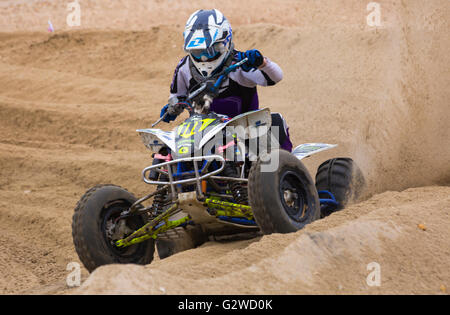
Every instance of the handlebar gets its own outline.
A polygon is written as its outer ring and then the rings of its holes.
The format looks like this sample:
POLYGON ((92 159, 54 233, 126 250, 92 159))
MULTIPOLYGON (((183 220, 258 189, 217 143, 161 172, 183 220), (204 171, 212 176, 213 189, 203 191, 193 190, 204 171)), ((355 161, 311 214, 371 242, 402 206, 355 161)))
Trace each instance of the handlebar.
MULTIPOLYGON (((187 102, 191 102, 194 98, 204 91, 208 86, 207 82, 211 82, 211 79, 217 78, 216 82, 212 85, 210 93, 215 93, 219 89, 223 81, 230 73, 234 71, 248 61, 248 58, 244 58, 244 59, 236 63, 231 65, 225 69, 221 72, 205 79, 198 89, 189 94, 186 100, 187 102)), ((159 118, 156 122, 152 124, 152 128, 161 122, 169 114, 167 110, 164 115, 159 118)))
POLYGON ((159 118, 155 123, 153 123, 151 127, 153 128, 157 125, 164 119, 165 119, 165 118, 168 114, 167 110, 164 115, 159 118))

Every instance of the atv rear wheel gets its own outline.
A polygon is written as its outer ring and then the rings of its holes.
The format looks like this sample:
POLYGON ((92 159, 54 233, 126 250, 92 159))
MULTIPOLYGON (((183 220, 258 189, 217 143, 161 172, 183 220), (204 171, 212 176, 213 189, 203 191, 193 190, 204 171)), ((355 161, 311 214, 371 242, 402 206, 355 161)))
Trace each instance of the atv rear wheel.
POLYGON ((92 188, 87 191, 77 204, 73 217, 72 226, 72 233, 74 245, 80 259, 90 273, 98 267, 103 265, 117 263, 126 264, 130 263, 139 264, 148 264, 153 260, 154 248, 154 240, 150 239, 141 243, 124 248, 119 248, 115 246, 115 241, 124 237, 130 234, 141 227, 145 224, 145 219, 141 216, 133 216, 126 219, 117 220, 123 211, 127 210, 137 199, 130 193, 126 190, 120 187, 112 185, 100 185, 92 188))
POLYGON ((312 179, 308 171, 300 160, 285 150, 274 150, 268 156, 268 162, 262 162, 260 159, 252 165, 249 176, 248 190, 249 192, 249 202, 253 212, 254 217, 263 234, 280 233, 287 233, 294 232, 302 228, 307 224, 319 218, 320 214, 320 208, 317 191, 315 187, 312 179), (262 170, 261 166, 277 160, 279 164, 277 170, 271 172, 262 170))
MULTIPOLYGON (((358 200, 362 195, 365 185, 365 181, 363 173, 354 161, 350 158, 335 158, 326 161, 320 165, 316 174, 316 187, 318 191, 328 191, 332 193, 339 205, 339 206, 335 211, 344 208, 347 203, 358 200)), ((327 212, 322 214, 323 217, 331 213, 327 212)))

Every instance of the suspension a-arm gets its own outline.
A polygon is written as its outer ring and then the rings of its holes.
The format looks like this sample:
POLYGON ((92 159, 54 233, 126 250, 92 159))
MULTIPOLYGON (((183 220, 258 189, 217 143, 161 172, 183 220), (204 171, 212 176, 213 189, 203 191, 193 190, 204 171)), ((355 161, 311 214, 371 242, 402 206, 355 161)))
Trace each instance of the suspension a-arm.
POLYGON ((164 212, 149 222, 139 229, 134 232, 130 235, 123 239, 116 241, 115 245, 118 247, 125 247, 139 243, 140 243, 151 238, 156 239, 158 234, 181 225, 188 222, 190 218, 187 216, 177 220, 169 221, 169 218, 173 215, 181 211, 178 207, 178 202, 175 202, 164 212))

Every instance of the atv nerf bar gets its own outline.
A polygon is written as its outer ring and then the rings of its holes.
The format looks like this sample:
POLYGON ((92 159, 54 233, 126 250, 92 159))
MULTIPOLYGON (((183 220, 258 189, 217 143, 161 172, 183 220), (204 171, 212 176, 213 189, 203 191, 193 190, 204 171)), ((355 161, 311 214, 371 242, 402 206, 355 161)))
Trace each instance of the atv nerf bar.
POLYGON ((157 185, 170 185, 172 193, 175 197, 176 190, 174 185, 196 183, 198 192, 202 196, 201 181, 223 171, 226 161, 221 155, 211 155, 209 156, 203 156, 182 158, 150 166, 144 169, 142 172, 143 181, 148 184, 157 185), (176 180, 173 178, 180 177, 185 174, 183 173, 179 174, 178 172, 174 173, 171 166, 184 162, 193 162, 194 170, 189 173, 195 176, 192 178, 176 180), (168 177, 169 181, 157 181, 149 180, 147 174, 153 170, 168 177), (220 163, 220 167, 213 171, 203 174, 214 160, 220 163), (202 166, 199 170, 197 163, 199 161, 204 161, 202 166), (166 169, 162 168, 166 167, 166 169))

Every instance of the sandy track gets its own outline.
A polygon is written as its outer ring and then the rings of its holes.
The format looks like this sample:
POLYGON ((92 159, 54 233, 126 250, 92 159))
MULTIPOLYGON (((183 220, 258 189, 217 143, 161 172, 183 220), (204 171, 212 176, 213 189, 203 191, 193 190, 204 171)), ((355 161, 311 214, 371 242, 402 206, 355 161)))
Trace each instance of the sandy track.
POLYGON ((281 294, 311 294, 318 293, 333 294, 360 293, 415 294, 421 293, 434 294, 439 293, 440 287, 450 279, 450 267, 448 242, 450 217, 450 187, 429 187, 428 188, 410 189, 400 193, 387 192, 326 219, 313 223, 303 230, 291 235, 277 235, 265 236, 259 240, 225 244, 210 243, 200 248, 184 252, 144 267, 128 265, 112 265, 97 269, 76 293, 89 294, 183 294, 187 292, 191 294, 281 294), (381 268, 381 287, 369 287, 365 281, 368 275, 367 264, 377 262, 381 268), (418 229, 419 221, 427 227, 426 231, 418 229), (413 199, 415 206, 410 207, 413 199), (182 273, 183 281, 179 280, 182 273))
MULTIPOLYGON (((263 103, 287 117, 294 143, 317 142, 339 143, 339 149, 305 161, 313 175, 320 161, 336 156, 352 156, 361 166, 369 181, 369 200, 320 221, 295 234, 270 236, 257 240, 226 243, 208 243, 201 247, 146 266, 110 266, 97 270, 76 293, 111 293, 122 287, 126 293, 160 293, 160 285, 170 293, 205 293, 207 287, 219 293, 440 293, 440 285, 450 287, 449 262, 450 129, 449 90, 450 40, 448 36, 450 7, 447 1, 381 1, 384 26, 376 29, 365 26, 366 7, 359 1, 284 1, 275 5, 269 1, 232 1, 220 7, 234 24, 237 47, 243 49, 256 47, 281 65, 285 73, 283 82, 273 88, 259 89, 263 103), (380 262, 384 283, 379 289, 365 286, 366 266, 371 261, 380 262), (168 271, 187 267, 192 282, 180 284, 168 271), (416 228, 419 223, 426 224, 426 232, 416 228), (283 278, 274 266, 283 266, 283 278), (117 277, 107 277, 112 268, 117 277), (251 13, 244 15, 239 6, 251 13), (236 277, 246 280, 236 284, 236 277)), ((67 262, 78 261, 71 239, 71 218, 76 202, 89 187, 102 183, 114 183, 125 187, 138 196, 149 190, 140 180, 140 171, 150 163, 149 154, 134 131, 147 126, 158 117, 160 107, 166 100, 173 69, 183 54, 180 50, 182 25, 191 11, 207 2, 195 1, 170 11, 165 2, 149 1, 152 10, 129 10, 125 17, 121 0, 110 7, 80 1, 84 15, 82 27, 75 30, 65 26, 65 3, 45 1, 12 5, 7 1, 0 1, 0 96, 0 229, 4 238, 0 245, 0 293, 70 293, 65 284, 67 262), (44 33, 49 13, 57 30, 56 34, 44 33)), ((142 5, 137 0, 126 2, 134 8, 142 5)))

